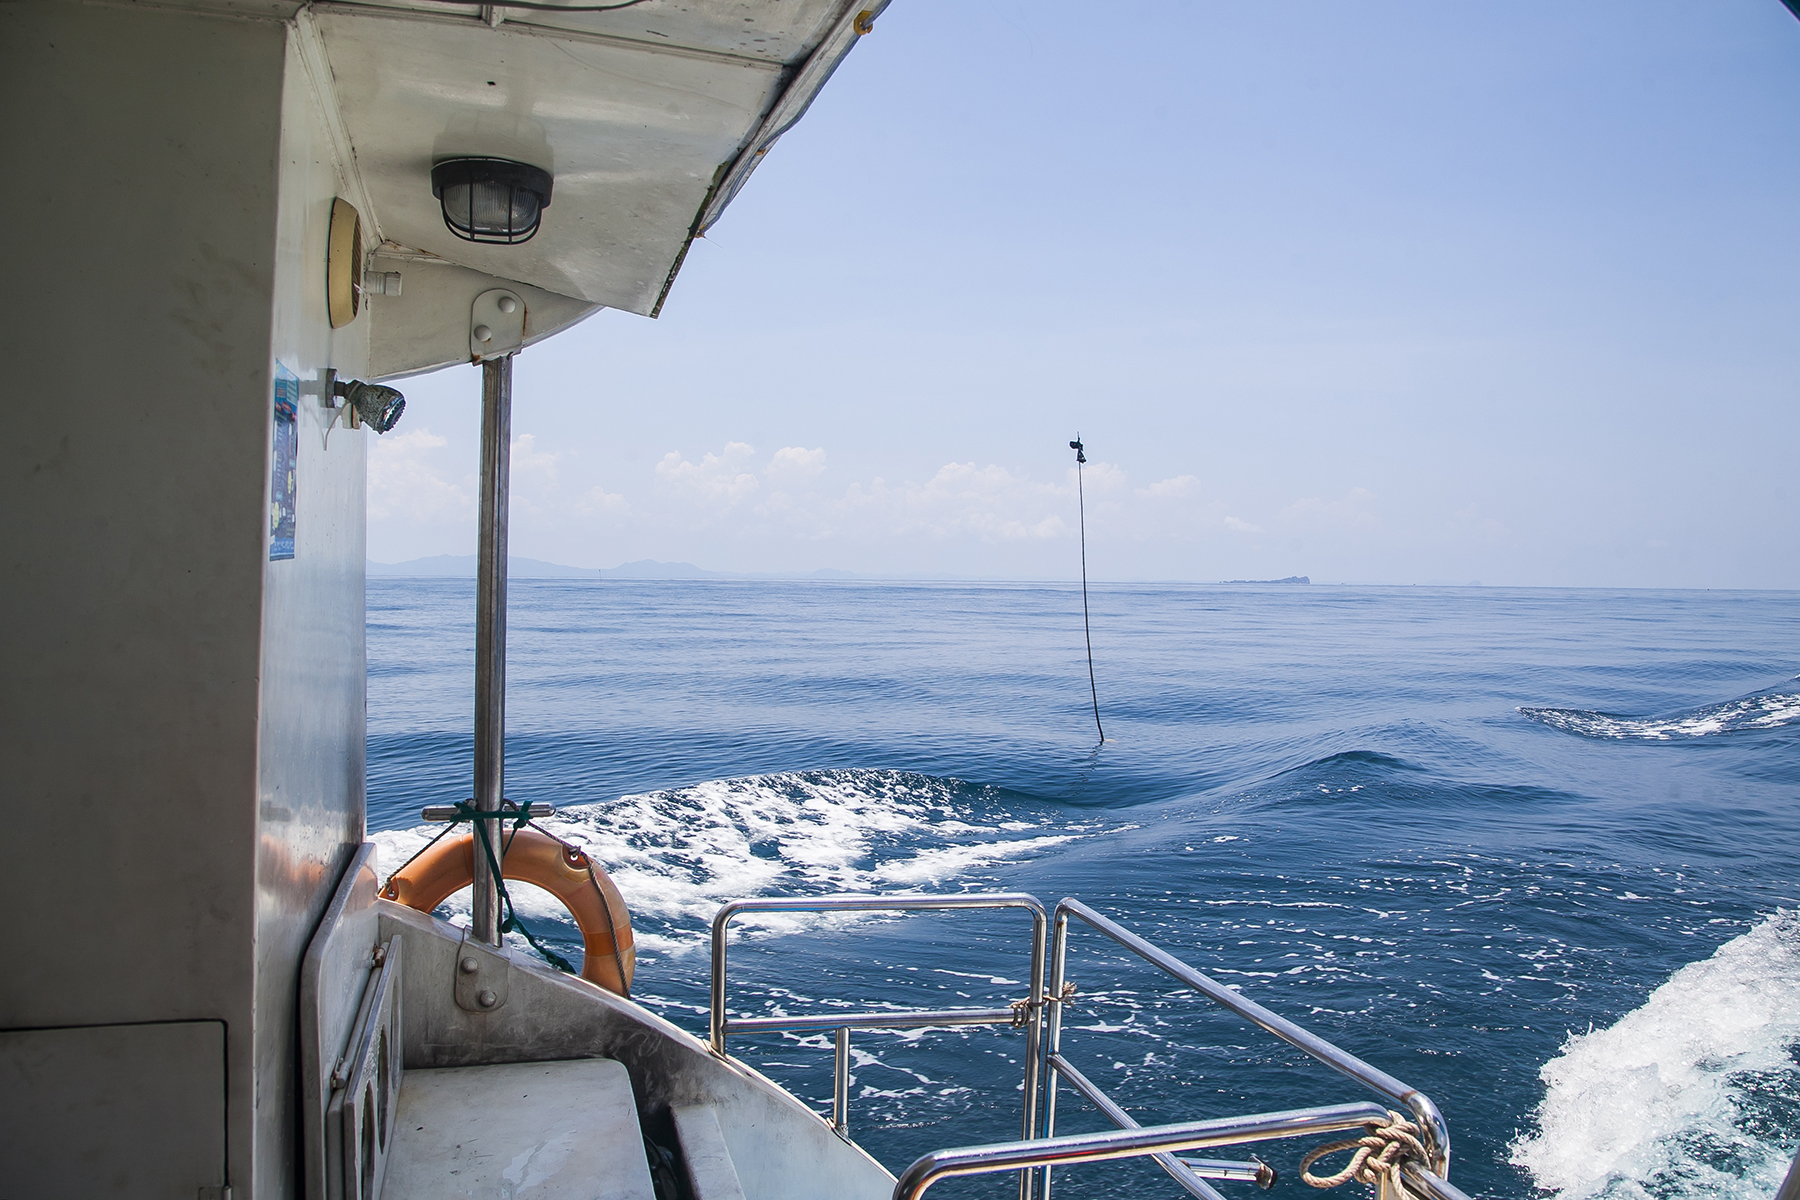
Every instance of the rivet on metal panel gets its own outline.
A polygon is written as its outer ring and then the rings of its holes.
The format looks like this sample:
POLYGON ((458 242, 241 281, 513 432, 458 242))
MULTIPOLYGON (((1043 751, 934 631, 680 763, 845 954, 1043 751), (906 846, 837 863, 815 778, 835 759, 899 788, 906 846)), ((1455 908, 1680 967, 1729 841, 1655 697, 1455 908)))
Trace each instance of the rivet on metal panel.
POLYGON ((485 1013, 496 1011, 506 1004, 509 993, 510 960, 505 952, 486 945, 465 932, 457 957, 457 964, 453 979, 453 996, 458 1007, 468 1012, 485 1013))

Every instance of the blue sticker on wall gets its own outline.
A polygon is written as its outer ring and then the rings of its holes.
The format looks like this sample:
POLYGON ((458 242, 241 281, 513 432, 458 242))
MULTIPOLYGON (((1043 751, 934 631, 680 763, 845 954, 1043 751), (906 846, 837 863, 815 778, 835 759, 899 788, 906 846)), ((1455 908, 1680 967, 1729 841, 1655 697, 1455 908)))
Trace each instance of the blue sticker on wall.
POLYGON ((296 465, 298 441, 297 418, 300 396, 300 379, 283 365, 276 363, 273 390, 274 433, 270 493, 270 561, 295 558, 296 492, 297 478, 296 465))

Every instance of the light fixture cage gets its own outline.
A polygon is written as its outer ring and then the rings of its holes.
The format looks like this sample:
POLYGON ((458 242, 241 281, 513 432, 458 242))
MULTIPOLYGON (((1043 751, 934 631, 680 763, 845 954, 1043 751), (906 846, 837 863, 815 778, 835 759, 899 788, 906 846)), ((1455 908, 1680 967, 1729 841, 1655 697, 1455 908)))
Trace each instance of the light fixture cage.
POLYGON ((542 212, 551 203, 552 177, 546 170, 518 161, 488 157, 468 157, 444 160, 433 166, 431 176, 433 195, 440 199, 445 224, 453 234, 466 241, 489 244, 519 244, 531 239, 541 227, 542 212))

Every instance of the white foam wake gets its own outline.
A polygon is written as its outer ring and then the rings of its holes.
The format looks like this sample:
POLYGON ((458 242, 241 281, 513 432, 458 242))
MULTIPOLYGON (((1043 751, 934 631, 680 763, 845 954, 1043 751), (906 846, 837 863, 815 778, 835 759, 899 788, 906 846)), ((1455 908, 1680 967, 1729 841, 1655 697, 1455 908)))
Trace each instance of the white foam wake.
POLYGON ((1734 732, 1779 728, 1800 722, 1800 691, 1772 690, 1663 717, 1635 717, 1588 710, 1524 707, 1517 710, 1528 719, 1583 736, 1619 740, 1670 740, 1702 737, 1734 732))
MULTIPOLYGON (((988 868, 1097 831, 1098 824, 1052 824, 1049 814, 954 780, 896 771, 826 770, 719 780, 684 788, 626 796, 613 803, 568 809, 541 824, 551 832, 579 845, 607 869, 627 900, 639 945, 653 950, 695 945, 704 939, 712 914, 727 900, 761 895, 894 890, 966 885, 988 868)), ((379 871, 384 878, 442 827, 376 833, 379 871)), ((563 919, 555 900, 531 887, 510 887, 521 916, 563 919)), ((799 918, 768 917, 749 923, 780 930, 800 927, 799 918)), ((467 911, 466 891, 448 905, 458 917, 467 911)))
POLYGON ((1767 1197, 1778 1186, 1800 1139, 1800 1067, 1794 1056, 1800 1041, 1800 916, 1781 910, 1707 959, 1685 966, 1610 1029, 1570 1036, 1561 1055, 1541 1068, 1548 1092, 1536 1112, 1538 1132, 1520 1138, 1511 1146, 1513 1162, 1529 1170, 1537 1184, 1562 1200, 1695 1197, 1767 1197))

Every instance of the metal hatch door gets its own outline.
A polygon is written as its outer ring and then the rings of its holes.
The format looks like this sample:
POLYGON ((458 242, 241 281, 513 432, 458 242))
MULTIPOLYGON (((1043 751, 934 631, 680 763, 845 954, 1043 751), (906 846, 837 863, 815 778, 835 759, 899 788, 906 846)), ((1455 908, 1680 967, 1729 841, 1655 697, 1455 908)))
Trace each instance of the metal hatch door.
POLYGON ((192 1200, 225 1196, 225 1026, 216 1020, 0 1032, 0 1191, 7 1200, 64 1200, 68 1197, 131 1197, 135 1200, 192 1200))

